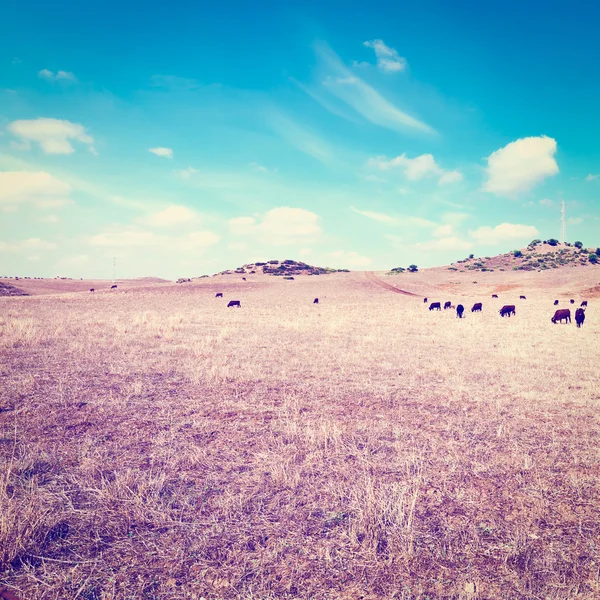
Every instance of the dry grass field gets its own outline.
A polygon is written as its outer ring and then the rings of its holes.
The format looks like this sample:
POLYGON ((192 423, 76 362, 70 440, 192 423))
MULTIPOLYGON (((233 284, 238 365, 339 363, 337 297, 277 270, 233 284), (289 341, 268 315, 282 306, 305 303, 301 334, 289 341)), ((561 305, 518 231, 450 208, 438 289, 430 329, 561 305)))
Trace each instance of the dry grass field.
POLYGON ((128 286, 125 293, 72 293, 0 298, 0 583, 23 599, 310 599, 516 599, 551 600, 600 598, 600 285, 600 268, 584 267, 541 273, 455 273, 439 270, 379 278, 419 295, 414 297, 393 293, 356 272, 284 280, 266 276, 213 278, 183 285, 128 286), (585 326, 552 325, 553 299, 590 300, 585 326), (458 320, 453 311, 428 312, 422 298, 466 304, 466 319, 458 320), (505 303, 518 305, 516 317, 501 319, 497 310, 505 303), (481 315, 469 312, 474 301, 484 302, 481 315), (226 309, 228 299, 241 299, 241 308, 226 309))

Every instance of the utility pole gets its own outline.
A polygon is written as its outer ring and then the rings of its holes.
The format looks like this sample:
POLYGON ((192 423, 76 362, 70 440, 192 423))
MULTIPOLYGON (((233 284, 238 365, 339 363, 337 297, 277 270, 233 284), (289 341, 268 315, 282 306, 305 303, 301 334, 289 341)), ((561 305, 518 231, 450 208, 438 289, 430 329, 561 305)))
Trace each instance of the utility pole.
POLYGON ((562 200, 561 207, 561 232, 562 242, 565 243, 567 242, 566 235, 566 230, 565 209, 565 202, 566 201, 562 200))

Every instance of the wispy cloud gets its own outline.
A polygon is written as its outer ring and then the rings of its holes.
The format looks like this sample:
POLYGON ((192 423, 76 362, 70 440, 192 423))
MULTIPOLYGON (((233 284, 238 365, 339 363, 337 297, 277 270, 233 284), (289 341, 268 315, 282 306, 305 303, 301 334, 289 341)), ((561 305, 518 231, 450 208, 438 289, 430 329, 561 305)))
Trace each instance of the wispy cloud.
POLYGON ((76 76, 71 72, 60 70, 55 73, 47 69, 43 69, 38 72, 38 76, 42 79, 49 81, 62 81, 75 83, 77 80, 76 76))
POLYGON ((356 213, 367 218, 380 222, 393 224, 398 223, 398 218, 382 213, 371 211, 364 211, 351 207, 349 208, 356 213))
POLYGON ((429 228, 437 226, 435 222, 423 218, 404 215, 398 215, 394 216, 378 212, 358 209, 354 207, 350 207, 350 210, 369 219, 383 223, 393 224, 398 226, 419 227, 429 228))
POLYGON ((47 172, 39 171, 35 172, 27 171, 0 171, 0 208, 13 209, 20 205, 30 204, 40 208, 50 208, 62 206, 71 202, 70 198, 71 186, 67 183, 58 179, 47 172))
POLYGON ((333 152, 328 143, 306 127, 302 126, 281 112, 275 110, 269 112, 268 120, 273 129, 284 139, 297 149, 302 152, 322 162, 328 162, 332 160, 333 156, 333 152))
POLYGON ((25 149, 30 149, 30 142, 37 142, 45 154, 72 154, 75 150, 71 142, 76 141, 87 145, 90 151, 94 154, 93 138, 87 134, 85 129, 82 125, 65 120, 61 120, 50 118, 40 118, 29 120, 18 120, 9 124, 8 131, 20 139, 25 149))
MULTIPOLYGON (((379 126, 396 131, 414 130, 423 133, 434 134, 435 130, 425 123, 398 108, 344 65, 340 59, 327 44, 320 42, 315 45, 315 51, 321 63, 325 76, 320 78, 323 88, 330 95, 350 107, 368 121, 379 126)), ((325 108, 329 108, 325 103, 321 102, 325 108)), ((333 114, 339 114, 332 110, 333 114)))
POLYGON ((588 174, 585 178, 586 183, 587 182, 590 182, 597 179, 600 179, 600 174, 588 174))
POLYGON ((406 59, 400 56, 396 50, 388 46, 380 39, 369 41, 365 41, 362 45, 373 49, 376 55, 378 68, 383 71, 392 72, 404 71, 406 67, 406 59))
POLYGON ((539 235, 539 230, 534 226, 518 224, 503 223, 494 227, 486 226, 479 227, 478 229, 469 231, 469 236, 474 240, 479 243, 487 245, 494 245, 502 242, 518 240, 527 241, 539 235))
POLYGON ((156 147, 152 148, 149 148, 148 151, 153 154, 160 157, 169 158, 173 158, 173 151, 171 148, 163 147, 156 147))
POLYGON ((184 179, 188 179, 193 175, 198 173, 199 171, 196 169, 192 167, 187 167, 186 169, 174 170, 173 172, 176 176, 181 178, 184 179))
POLYGON ((432 154, 423 154, 412 159, 407 157, 405 153, 392 159, 381 156, 369 159, 367 166, 375 168, 384 171, 388 171, 398 168, 404 171, 406 178, 411 181, 417 181, 427 177, 438 177, 438 185, 444 185, 457 182, 462 181, 463 177, 461 173, 457 170, 447 171, 441 168, 437 163, 432 154))

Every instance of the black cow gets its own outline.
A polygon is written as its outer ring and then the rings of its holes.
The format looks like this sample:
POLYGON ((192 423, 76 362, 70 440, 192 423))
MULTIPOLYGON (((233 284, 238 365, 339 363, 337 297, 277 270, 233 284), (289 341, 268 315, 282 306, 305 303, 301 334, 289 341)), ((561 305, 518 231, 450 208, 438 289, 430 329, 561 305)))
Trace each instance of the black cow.
POLYGON ((319 299, 317 298, 316 297, 313 301, 313 304, 317 304, 319 303, 319 299))
POLYGON ((446 301, 444 304, 444 310, 451 308, 452 304, 451 306, 451 301, 446 301))
POLYGON ((522 295, 520 295, 520 299, 521 299, 525 300, 526 298, 526 296, 522 295))
POLYGON ((555 307, 556 306, 559 304, 559 300, 555 300, 554 303, 555 307))
POLYGON ((585 312, 583 308, 578 308, 575 313, 575 317, 576 323, 578 328, 582 326, 585 320, 585 312))
POLYGON ((111 289, 117 289, 117 285, 115 285, 117 284, 113 285, 112 284, 111 289))
POLYGON ((582 301, 581 305, 579 306, 584 307, 584 306, 587 307, 588 305, 588 301, 586 300, 587 301, 582 301))
POLYGON ((246 281, 246 277, 242 277, 242 280, 245 281, 246 281))
POLYGON ((217 298, 221 298, 223 297, 223 293, 216 293, 215 297, 217 298))
POLYGON ((423 301, 425 303, 429 302, 428 301, 428 299, 426 296, 423 301))
POLYGON ((233 306, 241 307, 241 302, 238 300, 230 300, 227 306, 228 307, 235 307, 233 306))
POLYGON ((570 299, 570 303, 573 304, 575 303, 574 299, 570 299))
POLYGON ((555 325, 558 321, 562 323, 563 319, 565 320, 565 323, 571 322, 571 313, 570 309, 558 309, 555 313, 551 320, 555 325))
POLYGON ((496 294, 492 294, 492 298, 498 298, 498 295, 496 294))
POLYGON ((481 312, 482 310, 482 303, 475 303, 472 308, 472 312, 481 312))
POLYGON ((88 291, 93 292, 95 292, 95 290, 96 289, 92 288, 88 291))
POLYGON ((516 310, 515 305, 505 305, 500 309, 499 313, 501 317, 507 316, 510 318, 511 314, 515 316, 516 316, 516 310))
POLYGON ((462 304, 458 304, 456 308, 456 312, 457 318, 461 318, 462 320, 464 311, 465 310, 463 305, 462 304))
POLYGON ((434 302, 430 304, 429 309, 430 311, 435 310, 441 310, 441 307, 440 302, 434 302))

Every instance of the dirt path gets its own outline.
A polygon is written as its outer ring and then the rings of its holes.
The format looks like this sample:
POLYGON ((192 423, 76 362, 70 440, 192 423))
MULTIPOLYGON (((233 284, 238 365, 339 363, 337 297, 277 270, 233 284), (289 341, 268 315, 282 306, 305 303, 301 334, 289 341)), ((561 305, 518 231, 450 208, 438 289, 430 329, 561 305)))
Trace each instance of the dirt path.
POLYGON ((385 282, 379 278, 371 271, 365 271, 365 275, 368 280, 384 288, 397 293, 409 296, 418 297, 420 296, 414 293, 403 290, 385 282))

